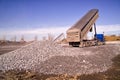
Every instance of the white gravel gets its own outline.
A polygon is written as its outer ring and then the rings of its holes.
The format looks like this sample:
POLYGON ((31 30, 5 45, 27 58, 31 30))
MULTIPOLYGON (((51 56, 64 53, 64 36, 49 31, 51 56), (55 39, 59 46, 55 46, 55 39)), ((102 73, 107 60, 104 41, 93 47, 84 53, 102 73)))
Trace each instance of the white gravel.
POLYGON ((100 72, 104 71, 110 67, 112 63, 111 59, 115 56, 120 53, 120 45, 110 45, 96 46, 83 48, 79 48, 75 47, 76 48, 63 47, 59 45, 55 44, 50 41, 36 41, 38 42, 34 42, 28 45, 14 51, 1 55, 0 56, 0 70, 5 70, 16 69, 30 69, 41 73, 50 74, 64 74, 66 73, 71 75, 76 74, 86 74, 94 72, 100 72))

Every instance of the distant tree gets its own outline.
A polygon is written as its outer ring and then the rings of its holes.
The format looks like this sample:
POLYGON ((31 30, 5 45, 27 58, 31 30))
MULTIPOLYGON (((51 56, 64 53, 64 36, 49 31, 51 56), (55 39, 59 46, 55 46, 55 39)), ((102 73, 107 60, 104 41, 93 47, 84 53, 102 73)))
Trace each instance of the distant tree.
POLYGON ((13 41, 13 37, 12 36, 11 41, 13 41))
POLYGON ((25 42, 24 37, 24 35, 22 35, 21 38, 21 42, 25 42))
POLYGON ((114 35, 110 35, 114 37, 117 35, 113 34, 114 35))
POLYGON ((120 34, 117 35, 120 37, 120 34))
POLYGON ((37 35, 34 37, 34 41, 37 41, 38 39, 37 35))
POLYGON ((53 41, 54 40, 54 36, 52 34, 48 33, 48 40, 53 41))
POLYGON ((43 35, 42 40, 45 41, 46 39, 45 35, 44 37, 43 35))
POLYGON ((5 43, 6 40, 6 36, 4 34, 3 36, 3 40, 5 43))
POLYGON ((14 36, 13 41, 16 42, 16 36, 14 36))

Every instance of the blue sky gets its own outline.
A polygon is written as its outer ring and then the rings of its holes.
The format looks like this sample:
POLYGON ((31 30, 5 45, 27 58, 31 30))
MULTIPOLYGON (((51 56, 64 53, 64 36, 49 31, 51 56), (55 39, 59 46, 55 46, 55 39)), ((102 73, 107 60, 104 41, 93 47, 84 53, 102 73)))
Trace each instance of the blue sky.
MULTIPOLYGON (((32 36, 31 38, 35 35, 41 36, 46 34, 41 34, 41 32, 39 34, 39 31, 46 32, 44 31, 53 32, 54 34, 54 30, 56 33, 60 30, 65 32, 67 28, 71 27, 74 24, 87 12, 91 9, 95 8, 99 9, 99 17, 96 23, 98 26, 102 26, 102 28, 101 32, 104 31, 104 27, 109 29, 110 26, 114 28, 117 28, 116 34, 117 32, 119 35, 120 27, 120 0, 0 0, 0 37, 2 38, 3 35, 7 36, 8 40, 9 38, 15 35, 19 37, 20 35, 24 35, 30 39, 30 36, 32 36), (114 27, 114 25, 116 26, 117 24, 117 27, 114 27), (56 32, 55 30, 56 29, 56 32), (50 30, 52 31, 49 31, 50 30)), ((112 31, 113 33, 116 31, 112 31)))

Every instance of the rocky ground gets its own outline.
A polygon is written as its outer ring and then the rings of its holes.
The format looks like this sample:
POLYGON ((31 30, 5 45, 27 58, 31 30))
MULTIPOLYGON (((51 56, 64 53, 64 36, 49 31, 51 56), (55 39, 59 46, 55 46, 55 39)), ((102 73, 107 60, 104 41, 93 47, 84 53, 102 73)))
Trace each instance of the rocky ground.
POLYGON ((71 75, 82 74, 86 74, 96 72, 102 72, 106 70, 110 67, 112 63, 111 59, 115 56, 120 53, 120 46, 119 44, 113 45, 109 45, 95 46, 82 48, 74 47, 75 48, 67 47, 63 47, 57 44, 55 44, 50 41, 36 41, 38 42, 34 42, 16 50, 2 55, 0 55, 0 70, 6 71, 4 70, 19 69, 28 69, 36 71, 40 73, 49 74, 67 74, 71 75))

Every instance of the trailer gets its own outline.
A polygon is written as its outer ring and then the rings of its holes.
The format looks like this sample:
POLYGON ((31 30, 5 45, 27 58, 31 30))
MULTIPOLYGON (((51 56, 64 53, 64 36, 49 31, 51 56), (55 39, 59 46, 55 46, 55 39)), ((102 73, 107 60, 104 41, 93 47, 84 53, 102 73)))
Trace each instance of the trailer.
POLYGON ((87 14, 82 17, 79 21, 70 28, 67 30, 67 41, 68 41, 70 46, 77 46, 81 47, 88 46, 98 45, 99 42, 102 42, 103 44, 104 40, 105 39, 101 40, 101 39, 105 37, 104 36, 102 33, 102 38, 98 36, 100 36, 101 35, 97 34, 96 30, 96 26, 95 23, 97 19, 99 16, 98 12, 100 11, 97 9, 91 9, 87 14), (91 32, 92 30, 93 24, 94 26, 95 35, 94 33, 94 39, 90 40, 88 40, 85 38, 90 30, 91 32))

